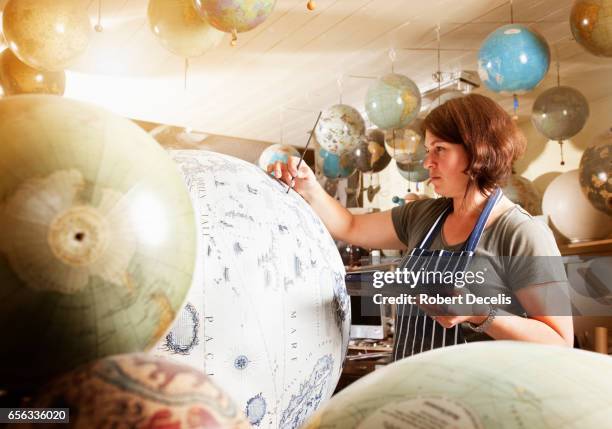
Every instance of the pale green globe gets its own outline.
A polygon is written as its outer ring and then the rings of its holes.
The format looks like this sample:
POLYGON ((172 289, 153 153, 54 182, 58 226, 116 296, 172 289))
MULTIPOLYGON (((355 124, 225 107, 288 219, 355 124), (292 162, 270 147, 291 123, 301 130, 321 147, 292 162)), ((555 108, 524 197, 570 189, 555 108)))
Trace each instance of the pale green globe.
POLYGON ((0 351, 0 388, 14 386, 23 388, 46 377, 100 357, 127 352, 141 351, 153 346, 171 324, 191 284, 196 252, 196 233, 193 209, 183 181, 176 166, 164 151, 147 133, 131 122, 94 106, 54 96, 22 95, 0 100, 0 259, 0 329, 2 340, 0 351))
POLYGON ((510 429, 523 428, 554 429, 558 428, 577 429, 609 427, 612 417, 612 361, 608 356, 580 350, 513 341, 487 341, 433 350, 396 362, 361 379, 337 394, 309 420, 304 429, 326 428, 351 429, 396 428, 510 429))
POLYGON ((407 125, 414 120, 420 111, 421 105, 421 94, 416 84, 406 76, 392 73, 385 76, 377 80, 368 90, 366 97, 365 107, 369 120, 381 129, 390 129, 401 128, 407 125))

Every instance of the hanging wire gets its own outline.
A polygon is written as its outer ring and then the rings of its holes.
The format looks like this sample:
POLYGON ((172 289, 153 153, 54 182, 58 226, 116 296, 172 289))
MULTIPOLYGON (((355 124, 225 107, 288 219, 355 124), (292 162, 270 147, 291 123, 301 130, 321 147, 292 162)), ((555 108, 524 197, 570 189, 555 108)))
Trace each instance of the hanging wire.
POLYGON ((388 54, 391 64, 391 73, 394 73, 394 64, 396 60, 397 54, 396 56, 396 52, 394 48, 390 48, 388 54))
POLYGON ((343 78, 342 74, 339 74, 336 81, 337 83, 339 94, 339 104, 342 104, 343 88, 343 78))
MULTIPOLYGON (((555 46, 556 60, 557 87, 561 86, 560 85, 560 65, 559 54, 557 46, 555 46)), ((563 144, 563 140, 559 140, 558 142, 560 147, 560 165, 565 165, 564 157, 563 144)))
POLYGON ((280 144, 284 144, 284 114, 285 106, 281 104, 279 115, 279 123, 280 133, 279 138, 280 144))
POLYGON ((436 27, 437 50, 437 69, 438 93, 440 97, 441 85, 442 78, 441 65, 441 55, 440 50, 441 40, 440 33, 441 27, 439 22, 436 27))
POLYGON ((101 6, 102 0, 98 0, 98 8, 97 23, 94 27, 95 31, 97 32, 101 32, 103 31, 103 27, 101 24, 101 6))
POLYGON ((186 57, 185 56, 184 63, 184 90, 187 90, 187 78, 189 66, 189 59, 186 57))
POLYGON ((510 23, 513 24, 514 22, 514 15, 513 4, 513 0, 511 0, 509 1, 510 7, 510 23))

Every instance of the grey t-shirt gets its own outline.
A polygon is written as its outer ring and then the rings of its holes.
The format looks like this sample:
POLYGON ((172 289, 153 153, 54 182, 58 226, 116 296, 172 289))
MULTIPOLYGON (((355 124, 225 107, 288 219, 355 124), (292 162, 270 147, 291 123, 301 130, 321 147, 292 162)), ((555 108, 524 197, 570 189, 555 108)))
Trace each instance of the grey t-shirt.
MULTIPOLYGON (((511 304, 497 306, 515 315, 524 315, 525 311, 513 292, 530 285, 567 283, 567 278, 560 258, 560 254, 552 233, 546 224, 534 218, 518 204, 503 213, 490 225, 484 230, 475 252, 475 257, 469 271, 484 269, 486 287, 478 290, 484 296, 495 296, 501 293, 511 297, 511 304)), ((392 209, 392 219, 398 238, 410 249, 417 247, 440 214, 452 204, 452 200, 445 198, 412 201, 402 206, 392 209)), ((445 243, 441 233, 433 238, 430 249, 460 250, 465 243, 450 246, 445 243)))

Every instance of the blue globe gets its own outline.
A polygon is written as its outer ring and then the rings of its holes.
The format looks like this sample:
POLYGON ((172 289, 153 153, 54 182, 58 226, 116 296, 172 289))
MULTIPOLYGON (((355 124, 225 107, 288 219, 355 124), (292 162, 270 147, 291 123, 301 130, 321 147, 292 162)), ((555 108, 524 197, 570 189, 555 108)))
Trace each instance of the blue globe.
POLYGON ((509 24, 501 27, 489 34, 480 47, 478 55, 478 72, 483 83, 492 91, 499 93, 522 93, 530 91, 542 81, 548 70, 550 63, 550 49, 544 37, 523 25, 517 24, 509 24))
POLYGON ((332 179, 348 177, 354 173, 355 167, 350 153, 339 155, 330 152, 322 148, 319 148, 319 156, 318 158, 319 168, 325 177, 332 179))

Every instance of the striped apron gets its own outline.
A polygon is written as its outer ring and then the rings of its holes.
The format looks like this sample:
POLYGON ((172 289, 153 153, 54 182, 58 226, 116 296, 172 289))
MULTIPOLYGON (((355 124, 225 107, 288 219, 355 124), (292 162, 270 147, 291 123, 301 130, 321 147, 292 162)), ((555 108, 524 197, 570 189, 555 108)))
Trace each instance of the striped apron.
MULTIPOLYGON (((502 197, 502 192, 498 187, 488 200, 475 226, 462 250, 458 251, 436 250, 428 250, 434 238, 440 231, 445 218, 451 210, 451 205, 439 216, 418 247, 414 249, 400 261, 399 269, 417 272, 423 268, 426 272, 450 272, 465 271, 469 266, 490 214, 495 205, 502 197)), ((447 329, 437 323, 418 306, 409 304, 399 304, 397 308, 395 323, 395 333, 393 353, 393 361, 409 356, 433 349, 467 342, 459 325, 447 329)))

